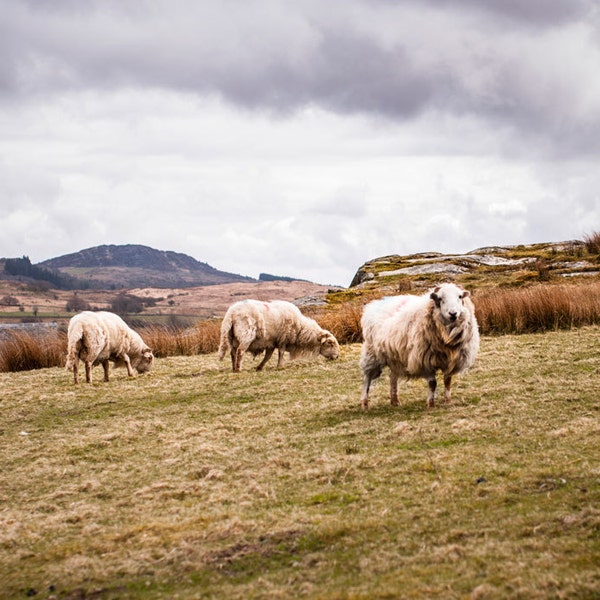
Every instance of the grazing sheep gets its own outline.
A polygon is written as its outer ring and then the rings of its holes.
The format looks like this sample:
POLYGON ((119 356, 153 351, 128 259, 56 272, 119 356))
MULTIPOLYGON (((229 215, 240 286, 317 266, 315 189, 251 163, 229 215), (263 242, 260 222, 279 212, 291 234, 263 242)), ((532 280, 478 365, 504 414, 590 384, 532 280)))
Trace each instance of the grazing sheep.
POLYGON ((363 378, 361 401, 363 409, 368 409, 368 395, 371 382, 379 377, 384 367, 390 367, 390 398, 392 406, 398 404, 397 386, 399 377, 414 378, 425 378, 429 385, 427 407, 434 407, 436 385, 436 373, 439 369, 443 374, 445 388, 444 401, 450 402, 452 377, 472 366, 479 348, 479 332, 473 305, 468 292, 453 284, 441 284, 433 292, 418 296, 404 295, 373 301, 365 307, 361 321, 364 342, 362 348, 360 362, 363 378))
POLYGON ((265 302, 256 300, 244 300, 235 303, 229 307, 221 325, 221 335, 218 356, 221 361, 229 348, 234 372, 240 372, 243 353, 247 350, 256 356, 264 351, 265 356, 255 370, 260 371, 271 357, 275 349, 279 349, 277 367, 282 365, 284 352, 288 350, 292 359, 304 354, 319 354, 328 359, 336 359, 339 355, 339 347, 336 338, 328 331, 323 329, 312 319, 305 317, 294 304, 284 301, 265 302))
POLYGON ((74 383, 78 384, 78 364, 80 359, 85 363, 86 383, 92 383, 92 367, 102 363, 104 371, 104 381, 109 382, 109 360, 117 367, 125 365, 129 376, 134 376, 133 367, 140 373, 149 371, 153 363, 153 355, 151 350, 144 342, 139 334, 131 329, 118 315, 108 312, 98 312, 84 311, 71 318, 68 328, 68 347, 66 369, 74 372, 74 383))

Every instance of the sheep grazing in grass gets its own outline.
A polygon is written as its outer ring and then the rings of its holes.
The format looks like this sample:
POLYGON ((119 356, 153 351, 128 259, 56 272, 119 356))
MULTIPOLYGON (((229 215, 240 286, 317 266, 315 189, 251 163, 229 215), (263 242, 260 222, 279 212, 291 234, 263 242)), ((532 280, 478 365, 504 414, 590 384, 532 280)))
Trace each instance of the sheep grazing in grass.
POLYGON ((257 356, 265 351, 264 357, 255 370, 260 371, 271 357, 275 349, 279 349, 277 367, 282 365, 284 353, 289 352, 292 359, 302 355, 319 354, 328 359, 336 359, 339 355, 339 346, 335 337, 328 331, 321 328, 316 321, 303 315, 294 304, 284 301, 274 301, 266 302, 248 299, 237 302, 230 306, 222 322, 218 356, 221 361, 229 348, 233 372, 240 372, 243 353, 247 351, 257 356))
POLYGON ((145 344, 140 335, 129 327, 118 315, 108 312, 98 312, 84 311, 71 318, 68 328, 68 347, 66 369, 74 372, 74 383, 78 384, 78 364, 81 359, 84 363, 87 383, 92 383, 92 367, 102 363, 104 371, 104 381, 109 382, 109 361, 114 363, 116 367, 126 366, 128 375, 134 376, 133 368, 139 373, 144 373, 151 369, 154 357, 150 348, 145 344))
POLYGON ((390 398, 392 406, 398 404, 398 377, 413 378, 425 378, 429 386, 427 406, 434 407, 436 386, 436 371, 442 371, 445 386, 444 401, 450 402, 452 377, 472 367, 479 348, 479 332, 473 305, 468 292, 453 284, 441 284, 432 292, 420 296, 404 295, 373 301, 365 307, 361 322, 364 342, 362 348, 360 362, 363 378, 361 401, 363 409, 368 409, 368 395, 372 381, 378 378, 386 365, 390 370, 390 398))

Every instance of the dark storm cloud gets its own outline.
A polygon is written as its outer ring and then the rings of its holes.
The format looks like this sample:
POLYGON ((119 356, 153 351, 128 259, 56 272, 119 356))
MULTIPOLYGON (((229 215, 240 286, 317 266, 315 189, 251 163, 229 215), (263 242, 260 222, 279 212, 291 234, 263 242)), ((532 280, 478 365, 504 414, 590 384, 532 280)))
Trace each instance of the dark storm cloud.
MULTIPOLYGON (((582 53, 545 53, 545 46, 570 43, 572 36, 589 36, 589 60, 597 64, 599 49, 590 39, 598 15, 591 0, 460 0, 453 2, 400 3, 350 0, 341 8, 309 0, 282 7, 279 2, 253 0, 194 3, 178 0, 165 4, 146 0, 80 2, 64 0, 50 3, 15 2, 4 8, 0 31, 0 92, 6 101, 84 89, 155 88, 218 96, 239 107, 285 114, 312 104, 340 114, 359 113, 400 121, 411 119, 428 111, 483 120, 518 132, 520 140, 547 154, 576 154, 600 150, 600 136, 591 133, 600 127, 599 97, 582 109, 571 106, 578 95, 573 85, 587 85, 569 74, 582 53), (554 40, 542 37, 578 21, 583 29, 554 40), (521 23, 541 29, 538 37, 521 32, 521 23), (512 31, 506 21, 517 23, 512 31)), ((592 65, 580 75, 593 72, 592 65)))

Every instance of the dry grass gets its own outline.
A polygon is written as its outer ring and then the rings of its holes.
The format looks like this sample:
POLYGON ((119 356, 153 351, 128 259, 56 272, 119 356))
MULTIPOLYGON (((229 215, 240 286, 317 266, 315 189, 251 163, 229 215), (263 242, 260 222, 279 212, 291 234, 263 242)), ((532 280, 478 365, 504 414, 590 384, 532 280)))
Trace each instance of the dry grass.
POLYGON ((600 255, 600 231, 596 231, 589 234, 584 235, 583 240, 585 244, 587 250, 589 254, 596 255, 600 255))
POLYGON ((198 322, 191 328, 186 328, 150 325, 139 330, 144 340, 152 349, 156 357, 177 356, 189 356, 214 352, 218 349, 220 334, 220 320, 212 319, 198 322))
POLYGON ((570 285, 540 285, 511 290, 494 289, 481 291, 474 296, 477 316, 481 331, 487 334, 524 333, 556 330, 600 323, 600 281, 588 284, 570 285))
POLYGON ((317 320, 321 327, 331 332, 340 343, 347 344, 355 343, 361 341, 362 337, 361 326, 361 320, 363 307, 362 304, 355 302, 347 302, 345 303, 331 306, 324 310, 322 309, 314 311, 311 316, 317 320))
POLYGON ((66 332, 58 331, 42 331, 35 333, 23 331, 12 331, 3 333, 0 339, 0 372, 10 372, 45 368, 64 365, 65 361, 67 345, 66 332))
POLYGON ((159 359, 152 373, 131 380, 119 369, 108 383, 74 386, 63 368, 1 374, 0 447, 0 596, 48 598, 308 598, 312 599, 423 598, 591 598, 600 596, 600 435, 598 394, 600 326, 534 335, 485 337, 476 367, 457 381, 454 405, 425 409, 426 383, 410 382, 401 388, 399 408, 389 407, 386 382, 374 387, 372 409, 366 413, 359 409, 359 344, 343 346, 339 362, 301 361, 255 373, 250 359, 241 374, 234 374, 213 355, 159 359))

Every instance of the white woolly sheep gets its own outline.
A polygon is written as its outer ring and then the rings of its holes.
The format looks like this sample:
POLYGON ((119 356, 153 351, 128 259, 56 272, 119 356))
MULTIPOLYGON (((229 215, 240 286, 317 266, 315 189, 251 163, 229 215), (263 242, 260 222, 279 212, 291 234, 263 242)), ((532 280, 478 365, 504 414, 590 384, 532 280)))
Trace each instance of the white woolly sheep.
POLYGON ((229 307, 221 325, 221 335, 218 356, 221 361, 229 348, 233 372, 240 372, 243 353, 248 351, 256 356, 265 351, 265 356, 255 370, 260 371, 271 357, 275 349, 279 349, 277 367, 282 365, 284 353, 289 352, 292 359, 305 354, 319 354, 328 359, 336 359, 339 355, 339 347, 336 338, 328 331, 323 329, 312 319, 304 316, 293 303, 278 300, 267 302, 247 299, 237 302, 229 307))
POLYGON ((71 318, 68 328, 68 347, 66 369, 74 372, 74 383, 78 384, 78 364, 80 359, 84 362, 87 384, 92 382, 92 367, 102 363, 104 371, 104 381, 109 382, 109 361, 114 363, 116 368, 125 365, 129 376, 134 376, 134 367, 139 374, 151 370, 154 358, 151 350, 144 342, 139 334, 130 328, 118 315, 108 312, 98 312, 84 311, 71 318))
POLYGON ((400 376, 408 378, 425 378, 429 386, 427 406, 434 407, 437 370, 442 372, 445 386, 444 401, 450 402, 452 377, 472 367, 479 348, 479 332, 473 305, 468 292, 453 284, 441 284, 432 292, 419 296, 407 295, 385 298, 371 302, 365 307, 361 321, 364 340, 361 353, 360 364, 363 376, 361 403, 364 409, 368 409, 368 396, 371 383, 380 376, 384 367, 390 367, 390 398, 392 406, 398 404, 398 380, 400 376))

